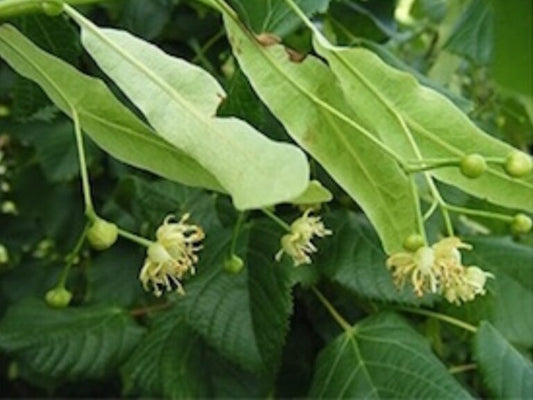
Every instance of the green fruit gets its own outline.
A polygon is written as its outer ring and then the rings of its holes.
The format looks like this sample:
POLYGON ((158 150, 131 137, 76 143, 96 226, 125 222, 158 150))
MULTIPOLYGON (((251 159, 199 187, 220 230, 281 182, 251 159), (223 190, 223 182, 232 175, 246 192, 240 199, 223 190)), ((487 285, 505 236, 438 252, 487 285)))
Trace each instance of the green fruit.
POLYGON ((412 234, 405 239, 403 243, 403 247, 407 250, 413 252, 417 250, 425 245, 425 241, 423 237, 419 234, 412 234))
POLYGON ((40 5, 44 13, 49 16, 56 16, 62 13, 63 11, 63 4, 59 2, 53 1, 47 1, 49 2, 44 2, 40 5))
POLYGON ((103 250, 107 249, 113 245, 116 241, 118 236, 118 229, 116 225, 99 218, 98 218, 89 229, 87 233, 87 238, 90 244, 94 249, 99 250, 103 250))
POLYGON ((487 165, 484 157, 478 154, 471 154, 462 158, 460 165, 460 169, 462 174, 467 177, 472 179, 480 177, 487 169, 487 165))
POLYGON ((240 273, 244 266, 244 264, 243 260, 239 257, 237 255, 233 254, 230 258, 225 261, 224 266, 225 271, 229 273, 236 274, 240 273))
POLYGON ((72 298, 72 294, 68 290, 63 287, 57 287, 50 290, 46 293, 45 298, 46 303, 51 307, 56 308, 64 308, 68 306, 72 298))
POLYGON ((504 166, 505 170, 510 177, 520 178, 525 176, 531 173, 533 169, 533 163, 530 157, 526 154, 522 152, 518 151, 514 151, 508 155, 504 166))
POLYGON ((524 214, 517 214, 513 219, 511 223, 511 230, 515 235, 525 234, 532 230, 533 223, 531 219, 531 218, 524 214))

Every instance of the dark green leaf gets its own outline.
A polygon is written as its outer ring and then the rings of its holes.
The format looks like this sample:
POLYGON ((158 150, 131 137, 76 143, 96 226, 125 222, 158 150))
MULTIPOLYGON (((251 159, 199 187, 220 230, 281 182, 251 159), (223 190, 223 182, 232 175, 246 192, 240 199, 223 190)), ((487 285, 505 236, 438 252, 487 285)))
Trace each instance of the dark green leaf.
POLYGON ((188 327, 178 312, 172 311, 153 319, 147 335, 136 349, 123 368, 123 374, 126 380, 126 385, 140 388, 145 395, 156 396, 161 396, 167 399, 196 398, 205 397, 207 386, 205 382, 207 378, 203 347, 200 339, 197 334, 188 327))
POLYGON ((473 60, 476 64, 483 65, 487 65, 492 60, 493 34, 494 25, 493 20, 494 16, 492 8, 489 0, 473 0, 462 15, 454 29, 451 36, 446 44, 446 48, 450 51, 473 60))
POLYGON ((143 329, 136 325, 126 312, 119 308, 97 307, 70 308, 59 310, 49 308, 43 301, 29 300, 11 307, 0 324, 0 348, 24 362, 37 372, 46 376, 63 380, 85 378, 98 378, 117 367, 129 354, 143 333, 143 329))
POLYGON ((317 359, 316 370, 310 393, 311 398, 370 398, 374 399, 387 398, 411 398, 470 399, 470 395, 451 377, 444 366, 432 353, 427 342, 397 315, 385 313, 364 320, 326 346, 317 359))
POLYGON ((515 348, 488 322, 483 322, 479 328, 475 338, 474 346, 474 350, 478 364, 487 386, 491 391, 496 399, 529 399, 533 394, 533 364, 529 358, 522 354, 515 348))
POLYGON ((224 270, 223 263, 228 256, 231 233, 227 231, 210 232, 205 245, 205 253, 198 269, 198 278, 186 285, 187 294, 180 306, 185 308, 187 321, 196 330, 214 347, 223 355, 250 370, 264 373, 273 374, 279 366, 282 348, 288 328, 288 318, 292 310, 291 283, 291 265, 274 263, 274 255, 278 249, 281 232, 269 224, 260 223, 252 229, 249 235, 247 250, 237 252, 246 265, 239 274, 231 274, 224 270))
POLYGON ((172 16, 172 10, 174 6, 174 0, 153 0, 149 1, 143 0, 130 0, 124 7, 120 20, 121 25, 126 29, 146 39, 152 39, 158 36, 172 16))

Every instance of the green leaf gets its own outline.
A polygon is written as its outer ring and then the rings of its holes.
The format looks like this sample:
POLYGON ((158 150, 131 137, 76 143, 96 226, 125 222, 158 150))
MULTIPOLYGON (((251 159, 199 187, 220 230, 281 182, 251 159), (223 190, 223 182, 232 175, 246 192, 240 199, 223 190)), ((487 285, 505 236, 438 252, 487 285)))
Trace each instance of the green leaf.
POLYGON ((494 274, 495 278, 488 281, 488 293, 472 302, 459 307, 450 306, 448 312, 475 324, 484 319, 489 320, 508 341, 528 347, 533 347, 533 313, 515 311, 533 309, 533 251, 531 247, 512 242, 509 238, 490 238, 474 237, 464 239, 473 245, 473 251, 463 253, 465 265, 475 265, 494 274))
POLYGON ((0 324, 0 348, 30 366, 34 371, 46 376, 63 380, 97 378, 104 376, 107 372, 112 371, 126 358, 145 331, 135 324, 126 312, 118 308, 96 307, 70 308, 59 310, 49 308, 42 301, 28 300, 10 308, 0 324))
POLYGON ((78 113, 83 130, 102 148, 116 158, 131 165, 150 171, 168 179, 191 185, 221 190, 220 185, 214 177, 190 157, 158 136, 115 98, 109 89, 99 80, 82 74, 69 65, 37 48, 14 28, 3 24, 0 28, 0 55, 20 74, 38 83, 57 106, 70 117, 74 109, 78 113))
POLYGON ((529 102, 530 110, 533 110, 533 77, 531 73, 533 69, 533 53, 527 50, 533 48, 533 3, 529 1, 511 2, 512 1, 491 0, 495 10, 495 45, 493 73, 496 81, 505 88, 523 95, 529 102))
POLYGON ((295 204, 308 205, 317 204, 331 201, 334 198, 330 191, 323 186, 319 181, 314 180, 310 182, 310 183, 307 189, 301 195, 296 198, 291 200, 291 203, 295 204))
POLYGON ((244 261, 244 268, 239 274, 225 272, 224 262, 229 255, 229 241, 231 237, 230 232, 222 231, 208 233, 205 251, 201 259, 197 277, 186 284, 185 288, 187 293, 179 307, 185 308, 187 322, 207 340, 219 353, 249 370, 273 375, 279 366, 282 348, 288 328, 288 318, 292 311, 291 276, 292 266, 276 263, 273 258, 279 247, 279 240, 282 233, 270 223, 259 223, 249 232, 249 237, 243 236, 241 240, 249 239, 240 245, 247 249, 236 252, 244 261))
POLYGON ((475 336, 474 347, 475 356, 480 370, 486 384, 496 399, 508 399, 512 398, 523 399, 530 398, 533 392, 533 363, 515 348, 488 322, 483 322, 479 328, 475 336))
POLYGON ((422 299, 417 298, 408 284, 401 292, 395 287, 391 275, 386 266, 387 255, 383 252, 375 231, 365 218, 350 211, 338 211, 326 216, 324 220, 326 226, 334 232, 333 236, 325 238, 319 246, 319 250, 316 262, 316 268, 333 281, 348 289, 358 296, 378 301, 420 305, 422 303, 431 305, 431 297, 427 296, 422 299))
MULTIPOLYGON (((358 121, 405 160, 417 160, 419 151, 422 158, 430 159, 449 158, 459 158, 470 153, 479 153, 487 157, 504 158, 512 151, 512 147, 488 135, 475 126, 466 116, 441 94, 422 86, 409 74, 391 68, 370 51, 362 48, 333 47, 315 28, 315 47, 318 53, 325 58, 338 80, 352 109, 356 111, 358 121)), ((490 165, 487 171, 479 179, 470 179, 462 175, 458 168, 447 168, 430 171, 436 178, 458 187, 468 193, 502 206, 533 211, 533 179, 521 180, 511 178, 498 166, 490 165)))
POLYGON ((473 0, 468 7, 463 13, 453 30, 450 37, 445 45, 446 49, 461 56, 469 58, 479 65, 486 65, 490 63, 492 59, 493 33, 493 24, 494 14, 489 0, 473 0))
POLYGON ((175 4, 174 0, 154 0, 150 1, 142 0, 132 0, 126 3, 120 19, 121 26, 146 39, 152 39, 158 36, 162 31, 172 15, 172 10, 175 4))
POLYGON ((321 61, 309 55, 302 63, 292 63, 281 45, 262 47, 235 19, 231 11, 227 11, 225 18, 227 31, 236 57, 255 90, 263 101, 283 124, 291 136, 318 161, 333 178, 358 202, 375 226, 388 252, 399 250, 405 237, 417 230, 415 220, 415 201, 408 179, 396 162, 385 153, 355 120, 353 111, 346 107, 346 100, 334 76, 321 61))
MULTIPOLYGON (((286 36, 296 29, 302 23, 293 15, 291 15, 290 9, 287 5, 284 0, 254 1, 245 0, 231 0, 230 2, 239 13, 241 17, 252 30, 258 34, 263 33, 272 33, 282 37, 286 36)), ((329 0, 296 0, 298 4, 307 15, 311 15, 317 12, 323 12, 328 8, 329 0)))
POLYGON ((122 371, 127 387, 136 387, 142 390, 142 394, 154 397, 161 397, 169 399, 190 398, 201 398, 206 397, 207 379, 204 349, 199 336, 186 325, 182 317, 176 311, 171 311, 153 319, 147 334, 123 367, 122 371))
MULTIPOLYGON (((58 182, 70 180, 79 175, 79 165, 73 126, 70 121, 61 121, 56 123, 37 123, 21 125, 25 129, 16 130, 14 132, 17 137, 27 141, 35 147, 36 156, 42 167, 46 178, 51 182, 58 182)), ((85 140, 85 149, 87 164, 89 168, 93 165, 98 154, 97 149, 93 142, 85 140)))
POLYGON ((218 118, 214 115, 226 93, 212 76, 198 67, 164 53, 158 48, 123 31, 99 28, 72 9, 67 7, 68 12, 81 26, 84 46, 100 66, 141 110, 149 122, 165 139, 191 156, 214 175, 231 196, 237 209, 258 208, 290 200, 301 194, 308 185, 309 167, 303 152, 294 146, 272 141, 241 120, 233 118, 218 118))
POLYGON ((383 313, 362 321, 330 343, 322 350, 316 362, 316 368, 310 393, 311 398, 424 398, 455 399, 470 399, 469 395, 450 375, 444 366, 431 351, 427 342, 396 314, 383 313))

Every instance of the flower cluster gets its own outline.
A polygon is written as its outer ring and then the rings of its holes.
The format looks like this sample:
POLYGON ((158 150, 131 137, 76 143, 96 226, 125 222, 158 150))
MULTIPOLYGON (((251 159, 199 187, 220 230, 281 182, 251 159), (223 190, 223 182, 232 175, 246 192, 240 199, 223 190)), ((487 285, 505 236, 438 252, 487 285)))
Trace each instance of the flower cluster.
POLYGON ((294 221, 291 225, 290 233, 284 235, 281 239, 281 250, 276 254, 275 258, 278 262, 285 252, 293 259, 295 266, 312 263, 309 255, 317 251, 317 249, 311 241, 314 236, 321 237, 333 234, 330 230, 326 229, 320 217, 310 215, 313 210, 309 209, 304 212, 303 216, 294 221))
POLYGON ((203 230, 198 226, 186 223, 190 214, 185 214, 177 223, 173 215, 167 216, 162 224, 158 229, 156 233, 157 240, 148 247, 147 256, 139 276, 145 290, 152 290, 157 297, 161 296, 164 290, 170 291, 174 289, 181 294, 185 294, 181 282, 186 275, 195 273, 195 265, 198 261, 197 253, 201 248, 200 243, 205 236, 203 230))
POLYGON ((470 245, 463 243, 458 237, 447 237, 430 247, 424 246, 413 252, 401 252, 391 255, 387 261, 387 266, 392 272, 395 285, 399 288, 403 286, 406 280, 410 281, 417 296, 421 296, 425 293, 437 293, 443 295, 450 303, 459 304, 473 300, 476 296, 485 294, 484 286, 488 277, 494 276, 475 266, 463 266, 459 249, 471 249, 470 245))

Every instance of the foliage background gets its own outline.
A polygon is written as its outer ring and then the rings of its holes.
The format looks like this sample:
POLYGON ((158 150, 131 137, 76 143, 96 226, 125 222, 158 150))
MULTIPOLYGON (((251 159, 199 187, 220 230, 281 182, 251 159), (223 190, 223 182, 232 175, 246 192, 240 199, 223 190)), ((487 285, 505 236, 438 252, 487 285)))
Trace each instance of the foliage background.
MULTIPOLYGON (((449 306, 432 298, 416 299, 409 291, 397 292, 384 265, 385 255, 375 233, 356 204, 314 163, 312 173, 336 195, 324 208, 325 222, 336 234, 322 241, 316 263, 296 270, 288 261, 276 265, 273 260, 283 231, 259 213, 250 213, 238 246, 247 267, 239 275, 226 272, 223 267, 237 214, 227 197, 165 181, 121 164, 87 141, 87 153, 97 210, 123 227, 150 237, 166 214, 189 212, 208 233, 197 276, 186 282, 186 297, 169 296, 161 301, 143 292, 136 277, 144 257, 143 250, 122 240, 110 250, 99 254, 84 247, 67 283, 74 296, 72 307, 61 311, 49 309, 41 299, 54 284, 85 223, 71 120, 59 113, 37 86, 14 73, 4 62, 0 68, 0 103, 10 111, 0 119, 0 148, 2 152, 0 241, 9 251, 9 262, 0 265, 0 385, 4 397, 111 397, 132 396, 193 397, 345 397, 376 394, 380 397, 504 397, 531 397, 533 332, 533 235, 511 238, 506 225, 487 220, 455 219, 456 228, 476 247, 466 260, 494 272, 497 278, 489 283, 489 294, 463 307, 449 306), (311 288, 315 284, 350 324, 361 322, 354 334, 344 330, 327 312, 311 288), (475 335, 435 318, 416 314, 419 305, 481 327, 475 335)), ((302 1, 308 12, 322 11, 323 29, 340 44, 366 46, 393 66, 413 73, 421 82, 447 95, 487 132, 523 150, 531 150, 533 134, 531 92, 531 4, 516 2, 414 0, 409 15, 396 1, 302 1), (514 22, 530 15, 525 34, 514 22)), ((291 141, 281 126, 257 98, 233 59, 219 16, 198 2, 165 0, 127 0, 87 6, 84 10, 97 25, 122 28, 150 41, 170 54, 195 62, 218 78, 229 94, 219 114, 239 116, 275 140, 291 141)), ((82 50, 77 30, 66 18, 29 15, 9 20, 38 45, 91 75, 102 78, 126 104, 130 104, 82 50)), ((283 7, 263 7, 267 2, 232 1, 246 23, 259 31, 266 25, 300 53, 311 52, 310 32, 291 19, 283 7)), ((484 203, 443 184, 441 189, 457 204, 484 208, 484 203)), ((287 205, 277 209, 286 222, 298 216, 298 210, 287 205)), ((435 233, 442 228, 437 217, 430 224, 435 233)))

